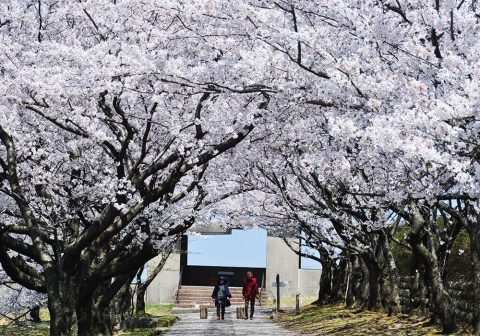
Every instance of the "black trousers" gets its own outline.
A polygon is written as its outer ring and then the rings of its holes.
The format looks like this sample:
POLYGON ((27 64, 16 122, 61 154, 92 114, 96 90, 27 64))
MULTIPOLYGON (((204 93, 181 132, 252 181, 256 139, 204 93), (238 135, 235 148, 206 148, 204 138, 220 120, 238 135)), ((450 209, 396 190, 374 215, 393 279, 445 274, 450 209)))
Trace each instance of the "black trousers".
POLYGON ((217 316, 221 316, 223 320, 225 313, 225 304, 223 303, 218 303, 216 307, 217 311, 217 316))
POLYGON ((250 317, 253 317, 254 313, 255 305, 255 297, 253 297, 249 299, 245 299, 245 312, 246 318, 248 315, 248 308, 250 304, 250 317))

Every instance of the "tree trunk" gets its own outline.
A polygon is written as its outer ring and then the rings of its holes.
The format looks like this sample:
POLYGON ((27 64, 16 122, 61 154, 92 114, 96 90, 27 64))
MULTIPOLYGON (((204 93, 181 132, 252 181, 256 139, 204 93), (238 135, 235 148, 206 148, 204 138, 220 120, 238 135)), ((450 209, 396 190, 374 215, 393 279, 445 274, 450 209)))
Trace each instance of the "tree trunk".
POLYGON ((30 317, 33 322, 37 323, 41 322, 40 313, 40 306, 35 306, 31 309, 30 313, 30 317))
POLYGON ((401 309, 400 303, 399 286, 398 287, 399 281, 398 272, 393 254, 386 234, 382 231, 380 234, 380 242, 382 246, 383 255, 385 260, 385 269, 387 276, 383 284, 382 289, 382 295, 384 299, 384 305, 386 308, 389 316, 399 314, 401 309))
POLYGON ((346 290, 345 305, 348 308, 352 307, 355 301, 354 288, 355 290, 354 276, 354 272, 351 266, 349 268, 347 276, 348 280, 348 285, 346 290))
POLYGON ((97 309, 95 306, 95 301, 98 297, 99 293, 106 290, 106 289, 111 282, 107 281, 99 285, 92 286, 89 281, 84 281, 79 289, 79 298, 76 303, 75 307, 77 316, 78 336, 84 336, 95 335, 95 325, 97 309))
POLYGON ((148 287, 153 281, 157 276, 163 268, 167 261, 171 253, 175 247, 176 241, 171 243, 169 247, 165 249, 160 260, 155 268, 151 269, 145 282, 141 284, 141 276, 143 272, 144 266, 138 271, 137 276, 137 283, 139 283, 137 290, 137 295, 135 312, 136 316, 141 316, 146 314, 145 309, 145 297, 146 291, 148 287))
POLYGON ((90 286, 88 282, 84 282, 84 286, 80 289, 79 298, 76 305, 76 310, 78 322, 78 336, 103 335, 112 335, 114 325, 116 321, 114 317, 123 313, 120 309, 125 298, 124 291, 129 291, 131 280, 134 278, 129 274, 116 277, 114 281, 109 280, 105 281, 100 285, 90 286), (119 300, 121 302, 118 309, 115 307, 119 300))
POLYGON ((111 314, 110 307, 106 306, 97 305, 94 310, 93 325, 94 335, 113 335, 113 331, 114 323, 111 314))
POLYGON ((355 306, 357 306, 363 309, 367 307, 369 299, 369 272, 367 267, 361 258, 358 258, 359 264, 359 268, 362 276, 360 285, 358 291, 359 295, 356 301, 355 306))
POLYGON ((427 281, 430 288, 432 310, 434 314, 436 314, 441 321, 444 333, 454 333, 458 328, 456 320, 456 314, 454 302, 449 294, 444 287, 441 273, 438 265, 438 261, 436 257, 435 247, 430 233, 424 230, 424 237, 429 248, 423 245, 418 236, 410 235, 409 240, 411 246, 418 254, 421 259, 425 269, 427 281))
POLYGON ((369 260, 364 262, 368 269, 368 275, 369 291, 367 309, 372 311, 376 311, 380 308, 379 299, 380 283, 382 275, 381 270, 376 262, 369 260))
MULTIPOLYGON (((361 298, 362 288, 362 278, 363 280, 362 271, 359 262, 361 262, 358 256, 354 255, 350 257, 349 269, 350 283, 348 289, 346 301, 346 307, 352 307, 357 300, 361 298)), ((365 291, 368 292, 368 289, 365 291)))
POLYGON ((441 321, 444 333, 452 333, 457 331, 456 314, 454 302, 448 293, 444 288, 442 280, 441 273, 437 266, 432 266, 434 267, 430 267, 429 273, 429 277, 431 288, 434 313, 438 315, 438 317, 441 321))
POLYGON ((338 266, 332 262, 332 273, 331 278, 332 276, 331 287, 332 287, 331 292, 332 301, 342 300, 344 296, 346 284, 346 275, 347 267, 348 263, 345 257, 340 257, 340 261, 338 266))
POLYGON ((68 336, 72 335, 74 323, 74 310, 73 305, 68 304, 69 299, 64 301, 60 296, 55 297, 49 294, 48 299, 48 307, 50 315, 50 336, 68 336))
POLYGON ((320 285, 318 294, 317 305, 319 306, 333 301, 334 300, 332 288, 332 270, 335 266, 333 260, 328 256, 323 256, 320 254, 322 260, 321 265, 322 263, 322 269, 320 279, 320 285))
POLYGON ((473 318, 472 323, 475 331, 475 335, 480 335, 480 221, 475 223, 470 223, 470 239, 471 249, 473 276, 473 301, 474 305, 473 318))
POLYGON ((452 333, 458 330, 458 326, 456 320, 456 312, 454 303, 451 297, 444 287, 441 271, 439 267, 436 249, 432 235, 433 230, 432 226, 437 224, 432 221, 430 209, 422 209, 412 202, 411 205, 411 216, 409 222, 410 228, 407 239, 413 250, 417 254, 425 269, 425 275, 430 291, 432 312, 440 319, 444 333, 452 333))
POLYGON ((77 320, 78 332, 78 336, 88 336, 93 334, 93 308, 91 304, 84 303, 79 305, 77 304, 76 308, 77 320))
POLYGON ((414 311, 420 315, 426 315, 429 311, 428 302, 427 298, 428 298, 426 285, 425 268, 420 259, 418 253, 414 250, 412 253, 411 257, 410 274, 411 278, 410 285, 410 291, 409 304, 406 312, 410 313, 414 311))
POLYGON ((146 314, 145 307, 146 306, 145 302, 145 298, 147 286, 140 285, 137 290, 136 297, 136 301, 135 312, 136 316, 141 316, 146 314))
POLYGON ((72 279, 65 274, 58 270, 57 265, 50 264, 45 267, 45 281, 47 290, 48 298, 47 304, 50 315, 50 336, 68 336, 72 335, 74 325, 76 321, 74 316, 75 308, 75 302, 77 297, 77 293, 73 284, 72 279))

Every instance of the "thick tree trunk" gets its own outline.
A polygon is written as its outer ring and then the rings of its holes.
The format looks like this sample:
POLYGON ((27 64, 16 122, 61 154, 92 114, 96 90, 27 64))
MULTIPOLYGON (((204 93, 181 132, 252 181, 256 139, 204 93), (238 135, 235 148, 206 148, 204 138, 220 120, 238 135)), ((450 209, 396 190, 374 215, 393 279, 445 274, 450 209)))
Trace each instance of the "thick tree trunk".
POLYGON ((362 258, 358 258, 358 264, 359 274, 361 274, 361 281, 359 281, 358 286, 356 298, 354 306, 364 310, 368 306, 370 286, 369 281, 369 271, 362 258))
POLYGON ((48 308, 50 315, 50 336, 68 336, 72 335, 73 331, 73 327, 75 323, 74 314, 74 308, 72 304, 70 304, 70 299, 65 300, 64 301, 62 297, 49 295, 48 298, 48 308))
POLYGON ((424 266, 429 287, 430 286, 432 311, 440 319, 444 333, 454 333, 458 328, 456 320, 456 314, 454 302, 449 294, 444 287, 441 273, 439 268, 434 246, 430 233, 425 232, 425 238, 429 244, 429 249, 423 245, 417 237, 410 236, 409 238, 411 246, 418 254, 422 260, 424 266))
POLYGON ((321 262, 322 266, 322 270, 320 278, 320 283, 317 302, 318 306, 322 305, 326 303, 329 303, 335 300, 333 292, 332 283, 333 272, 332 271, 335 265, 333 261, 328 256, 322 258, 323 261, 321 262))
MULTIPOLYGON (((359 263, 361 262, 360 258, 355 255, 350 257, 349 269, 350 283, 348 287, 346 302, 346 307, 352 307, 358 299, 362 297, 362 286, 363 280, 362 271, 359 263)), ((366 294, 368 292, 368 288, 365 291, 366 294)), ((365 299, 366 302, 366 296, 365 299)))
POLYGON ((40 306, 35 306, 31 309, 30 313, 30 317, 33 322, 37 323, 41 322, 40 313, 40 306))
POLYGON ((435 266, 430 267, 429 274, 432 296, 432 302, 434 309, 434 313, 437 314, 442 324, 444 334, 445 333, 452 333, 458 330, 456 319, 456 314, 454 302, 444 287, 442 278, 440 270, 435 266))
POLYGON ((134 313, 132 305, 133 294, 130 286, 132 277, 129 282, 124 285, 119 291, 115 300, 110 306, 111 310, 115 311, 115 315, 120 317, 121 320, 132 317, 133 313, 134 313))
POLYGON ((77 293, 73 284, 72 279, 59 271, 56 265, 50 264, 45 267, 45 279, 48 297, 47 305, 50 315, 50 336, 68 336, 72 335, 74 324, 75 326, 75 302, 77 297, 77 293))
POLYGON ((344 296, 346 287, 346 277, 348 262, 344 256, 340 260, 338 267, 333 262, 332 267, 332 276, 331 287, 332 285, 331 295, 332 301, 342 300, 344 296))
POLYGON ((113 282, 109 280, 100 285, 90 286, 84 281, 84 287, 80 290, 79 299, 76 305, 76 310, 78 322, 78 336, 103 335, 112 335, 114 326, 116 322, 114 317, 121 314, 121 310, 115 307, 118 300, 123 302, 124 298, 122 289, 128 290, 132 279, 131 275, 118 276, 113 282), (94 288, 94 292, 90 291, 94 288))
POLYGON ((426 284, 425 271, 425 267, 421 262, 417 252, 416 253, 414 249, 411 256, 410 273, 411 278, 410 285, 410 291, 409 304, 406 310, 407 313, 410 313, 414 311, 419 313, 419 315, 426 315, 429 311, 427 297, 428 299, 426 284))
POLYGON ((379 310, 380 306, 379 297, 380 285, 380 281, 382 281, 382 274, 381 270, 378 265, 378 264, 370 260, 364 262, 368 269, 368 273, 369 291, 367 309, 370 310, 375 311, 379 310))
POLYGON ((451 297, 444 287, 441 271, 438 264, 437 251, 432 235, 433 230, 432 226, 437 224, 432 222, 431 214, 429 209, 420 209, 413 201, 411 204, 411 216, 409 221, 410 229, 408 235, 408 241, 412 248, 414 253, 416 253, 425 268, 425 275, 430 291, 432 312, 440 319, 444 333, 452 333, 457 331, 458 327, 456 319, 456 314, 455 305, 451 297))
POLYGON ((475 335, 480 335, 480 222, 470 223, 470 239, 471 249, 473 276, 473 299, 474 305, 473 318, 472 323, 475 331, 475 335))
POLYGON ((78 303, 76 307, 78 331, 78 336, 105 335, 113 335, 113 325, 110 314, 110 310, 99 302, 101 297, 101 296, 95 299, 96 303, 94 303, 94 299, 86 297, 78 303))
POLYGON ((385 270, 387 274, 382 287, 382 295, 384 299, 384 305, 386 308, 389 316, 394 315, 400 313, 401 308, 400 303, 398 270, 396 266, 395 260, 387 237, 385 233, 381 231, 380 236, 380 241, 382 245, 382 249, 385 262, 385 270))
POLYGON ((113 335, 114 323, 112 319, 110 308, 107 306, 96 305, 94 310, 93 323, 93 329, 95 335, 109 335, 107 336, 113 335))
MULTIPOLYGON (((145 298, 147 286, 140 285, 137 290, 136 297, 136 301, 135 312, 136 316, 141 316, 146 314, 145 307, 146 306, 145 302, 145 298)), ((323 274, 323 269, 322 272, 323 274)))
POLYGON ((93 335, 93 306, 91 298, 83 298, 76 306, 77 321, 78 331, 78 336, 86 336, 93 335))
POLYGON ((79 298, 76 303, 75 307, 77 316, 78 336, 87 336, 96 334, 95 330, 96 317, 97 311, 97 307, 95 307, 95 302, 98 298, 98 296, 106 290, 110 284, 110 281, 107 281, 100 285, 97 284, 93 285, 88 281, 84 281, 82 285, 79 289, 79 298))

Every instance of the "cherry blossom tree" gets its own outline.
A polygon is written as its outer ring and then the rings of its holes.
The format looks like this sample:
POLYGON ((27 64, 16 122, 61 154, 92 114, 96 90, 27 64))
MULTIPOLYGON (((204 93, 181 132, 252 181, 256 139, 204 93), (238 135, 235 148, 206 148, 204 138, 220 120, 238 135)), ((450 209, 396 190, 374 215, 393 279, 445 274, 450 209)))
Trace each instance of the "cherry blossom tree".
POLYGON ((95 325, 94 321, 107 319, 109 302, 125 283, 132 278, 139 267, 162 251, 164 239, 187 230, 192 221, 180 216, 166 220, 166 209, 181 202, 184 208, 202 196, 197 187, 209 162, 237 145, 252 131, 256 119, 262 118, 271 90, 257 83, 255 77, 239 76, 243 61, 226 50, 222 52, 214 47, 224 39, 226 48, 235 34, 235 26, 220 35, 208 36, 223 27, 208 27, 208 21, 199 20, 193 14, 204 9, 202 4, 176 2, 159 6, 154 2, 117 2, 105 1, 84 3, 48 1, 8 1, 1 4, 2 73, 3 77, 0 120, 2 199, 0 262, 10 278, 28 289, 47 293, 52 335, 70 335, 76 318, 79 335, 89 335, 96 331, 110 333, 109 328, 95 325))
MULTIPOLYGON (((407 240, 400 243, 408 246, 427 269, 426 282, 432 293, 432 311, 440 320, 446 333, 456 329, 455 308, 443 284, 440 263, 448 249, 437 247, 439 239, 443 246, 453 243, 450 235, 439 230, 436 213, 446 200, 471 199, 474 205, 478 198, 478 105, 479 45, 475 35, 479 28, 477 2, 459 1, 426 3, 422 2, 382 1, 365 3, 302 1, 280 1, 272 4, 266 2, 255 14, 247 13, 256 30, 256 37, 274 52, 271 57, 276 75, 273 85, 277 92, 270 106, 281 112, 274 123, 265 126, 262 133, 267 144, 264 149, 255 151, 270 177, 269 182, 278 186, 277 199, 284 200, 286 212, 291 207, 337 221, 337 234, 344 235, 348 242, 356 234, 360 249, 374 254, 380 237, 390 244, 395 223, 406 222, 410 227, 407 240), (364 238, 374 236, 374 244, 364 238)), ((456 231, 459 226, 450 220, 444 220, 449 230, 456 231)), ((284 226, 286 216, 284 212, 277 222, 284 226)), ((478 227, 477 217, 470 216, 473 226, 478 227)), ((386 247, 385 260, 392 260, 386 247)), ((476 241, 473 236, 471 247, 476 250, 476 241)))
MULTIPOLYGON (((477 1, 405 1, 389 0, 354 2, 341 0, 249 1, 88 1, 84 2, 39 0, 7 1, 0 4, 0 70, 2 74, 0 105, 1 177, 0 262, 10 278, 26 288, 47 293, 53 335, 69 335, 76 315, 80 334, 92 333, 92 303, 105 305, 145 262, 162 252, 169 237, 183 233, 195 222, 214 218, 196 211, 205 200, 204 180, 212 188, 209 193, 228 194, 231 187, 253 191, 216 203, 221 214, 241 226, 253 225, 260 216, 272 227, 315 236, 317 247, 337 248, 356 256, 348 262, 362 268, 369 285, 367 308, 376 309, 379 299, 389 299, 381 304, 392 312, 398 310, 396 268, 389 245, 393 242, 407 245, 426 269, 425 281, 432 294, 432 311, 447 333, 456 330, 455 308, 443 282, 440 261, 448 257, 448 248, 438 248, 439 243, 452 244, 452 236, 438 229, 438 212, 454 233, 460 227, 470 232, 476 288, 480 288, 478 201, 480 176, 478 107, 480 65, 478 32, 480 27, 477 1), (393 237, 400 222, 410 227, 403 242, 393 237), (105 299, 95 300, 100 291, 105 299)), ((480 331, 478 310, 474 322, 480 331)))
POLYGON ((8 277, 3 270, 0 270, 0 301, 2 302, 0 306, 0 315, 4 319, 11 320, 11 323, 17 322, 20 317, 24 317, 29 314, 31 318, 31 312, 45 304, 46 299, 45 295, 25 288, 20 286, 8 277))

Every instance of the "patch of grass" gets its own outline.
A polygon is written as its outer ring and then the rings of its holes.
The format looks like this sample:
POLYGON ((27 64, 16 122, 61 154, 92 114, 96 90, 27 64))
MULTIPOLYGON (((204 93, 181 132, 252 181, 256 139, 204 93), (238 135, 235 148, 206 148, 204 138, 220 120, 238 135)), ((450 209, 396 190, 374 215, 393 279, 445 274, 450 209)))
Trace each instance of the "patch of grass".
POLYGON ((173 304, 147 304, 145 308, 145 312, 150 315, 155 316, 160 316, 171 315, 173 307, 173 304))
POLYGON ((41 321, 50 321, 50 315, 48 309, 49 308, 43 307, 40 309, 40 313, 39 313, 41 321))
POLYGON ((122 331, 114 335, 123 336, 155 336, 164 334, 167 330, 166 328, 158 328, 154 329, 148 328, 140 328, 135 330, 129 331, 122 331))
MULTIPOLYGON (((346 336, 375 335, 397 335, 401 336, 428 335, 437 335, 441 334, 441 327, 430 325, 427 318, 417 317, 412 317, 405 315, 401 315, 389 317, 385 313, 381 312, 360 311, 352 309, 347 309, 339 305, 332 305, 319 308, 312 305, 301 309, 301 313, 297 315, 292 311, 278 315, 277 319, 281 324, 290 329, 307 333, 311 335, 331 335, 346 336)), ((471 335, 465 329, 454 335, 471 335)))
POLYGON ((140 328, 133 330, 126 330, 118 331, 114 336, 152 336, 163 335, 171 326, 177 322, 177 317, 172 314, 173 304, 147 304, 145 311, 147 315, 151 317, 158 318, 157 327, 155 328, 140 328))
MULTIPOLYGON (((290 297, 281 297, 280 301, 281 307, 295 307, 296 305, 296 299, 295 295, 290 297)), ((316 301, 317 297, 315 296, 304 296, 306 297, 301 297, 301 307, 309 305, 315 301, 316 301)), ((273 308, 274 304, 273 297, 269 295, 268 301, 264 304, 268 307, 273 308)))
MULTIPOLYGON (((171 314, 173 305, 169 304, 164 305, 158 304, 146 305, 146 313, 151 316, 159 319, 158 324, 159 328, 138 329, 130 331, 123 331, 116 333, 116 335, 127 336, 153 336, 160 335, 164 332, 177 321, 177 318, 171 314)), ((0 336, 49 336, 49 324, 50 316, 47 308, 40 308, 40 315, 42 322, 29 325, 22 325, 0 326, 0 336)))
POLYGON ((0 326, 0 336, 27 336, 25 335, 32 336, 49 336, 49 322, 42 322, 40 323, 34 323, 36 324, 21 326, 23 325, 14 325, 6 327, 7 326, 0 326))

